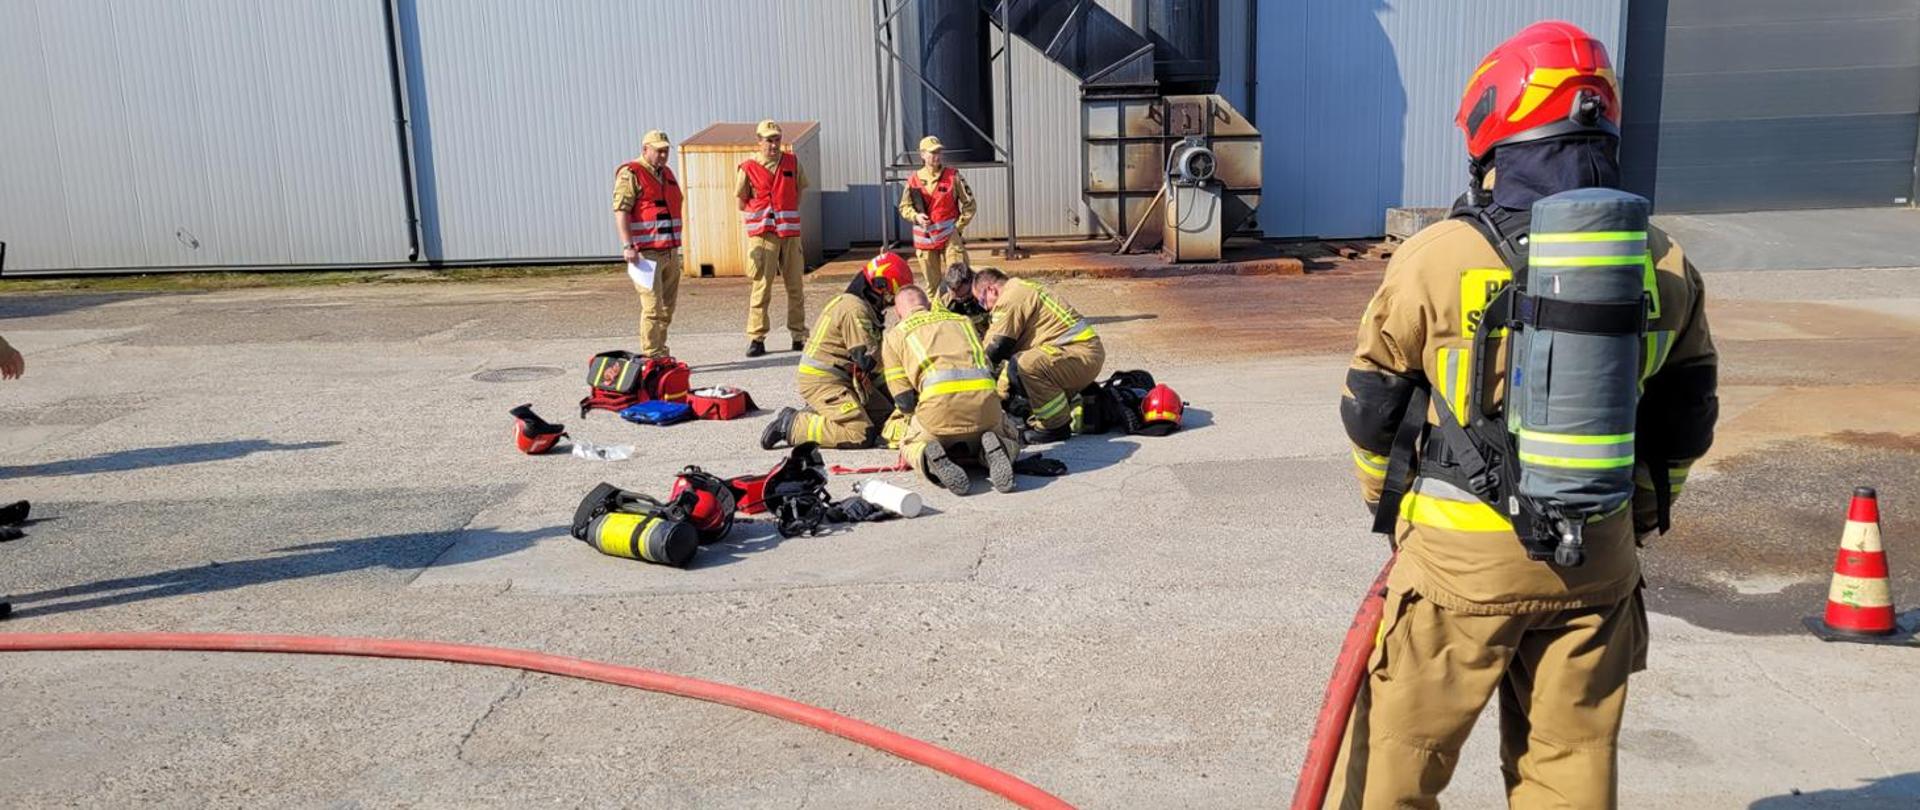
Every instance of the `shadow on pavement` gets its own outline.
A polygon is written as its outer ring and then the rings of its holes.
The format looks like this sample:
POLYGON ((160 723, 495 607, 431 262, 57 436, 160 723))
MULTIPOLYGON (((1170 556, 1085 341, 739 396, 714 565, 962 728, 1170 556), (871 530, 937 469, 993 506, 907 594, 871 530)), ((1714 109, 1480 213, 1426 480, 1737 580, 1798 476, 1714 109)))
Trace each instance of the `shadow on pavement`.
POLYGON ((298 451, 330 447, 340 443, 333 441, 321 441, 284 444, 258 439, 176 445, 111 452, 84 458, 12 467, 0 467, 0 477, 52 477, 125 471, 236 459, 257 453, 298 451))
POLYGON ((1040 445, 1023 449, 1022 456, 1043 455, 1048 458, 1056 459, 1067 465, 1067 475, 1059 478, 1027 475, 1018 476, 1018 491, 1043 489, 1055 481, 1115 465, 1124 461, 1138 450, 1138 442, 1121 433, 1077 435, 1065 442, 1040 445))
POLYGON ((132 293, 47 293, 41 294, 11 295, 0 301, 0 320, 46 317, 113 303, 147 297, 152 294, 132 293))
POLYGON ((1095 325, 1104 325, 1144 320, 1155 320, 1159 318, 1159 314, 1145 313, 1137 313, 1125 315, 1089 316, 1086 320, 1095 325))
POLYGON ((1920 772, 1910 772, 1878 779, 1867 780, 1859 787, 1852 788, 1803 792, 1796 790, 1789 794, 1761 799, 1749 805, 1749 810, 1798 810, 1802 808, 1815 808, 1841 810, 1867 810, 1871 808, 1908 807, 1920 806, 1920 772))
POLYGON ((555 526, 532 531, 504 532, 492 529, 409 533, 299 545, 278 550, 280 555, 228 562, 216 562, 138 576, 118 578, 12 596, 15 618, 65 613, 165 598, 227 591, 256 585, 379 568, 402 570, 425 568, 457 543, 463 548, 460 563, 501 556, 525 549, 541 539, 567 535, 567 527, 555 526))
POLYGON ((703 373, 748 371, 785 366, 797 366, 799 353, 787 351, 775 351, 770 348, 769 354, 756 358, 750 358, 734 361, 694 365, 690 365, 690 370, 703 373))

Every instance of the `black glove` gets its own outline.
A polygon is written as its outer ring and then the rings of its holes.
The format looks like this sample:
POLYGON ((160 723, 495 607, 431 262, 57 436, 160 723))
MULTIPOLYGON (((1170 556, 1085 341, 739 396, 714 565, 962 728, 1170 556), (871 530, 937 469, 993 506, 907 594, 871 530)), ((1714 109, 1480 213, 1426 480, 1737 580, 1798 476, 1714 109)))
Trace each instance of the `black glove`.
POLYGON ((1010 338, 1003 335, 993 340, 986 349, 986 355, 990 363, 996 365, 1014 356, 1015 342, 1010 338))
POLYGON ((858 496, 836 503, 829 511, 827 519, 829 522, 842 523, 892 520, 898 516, 858 496))
POLYGON ((1061 461, 1044 457, 1039 455, 1035 455, 1014 460, 1012 467, 1017 474, 1045 477, 1058 477, 1067 474, 1067 466, 1061 461))
POLYGON ((893 399, 896 409, 903 414, 911 415, 917 406, 918 396, 917 391, 909 390, 895 395, 893 399))

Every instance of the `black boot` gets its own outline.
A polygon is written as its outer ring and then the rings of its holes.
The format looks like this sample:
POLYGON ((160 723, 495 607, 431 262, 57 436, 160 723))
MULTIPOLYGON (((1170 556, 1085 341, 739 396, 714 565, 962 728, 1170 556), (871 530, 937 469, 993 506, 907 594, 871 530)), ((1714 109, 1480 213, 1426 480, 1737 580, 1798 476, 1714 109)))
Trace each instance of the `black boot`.
POLYGON ((791 426, 798 411, 791 407, 784 407, 779 411, 764 429, 760 437, 760 444, 763 450, 771 450, 783 443, 790 441, 791 426))
POLYGON ((1001 493, 1013 492, 1015 485, 1014 464, 1012 454, 998 435, 990 432, 981 436, 982 453, 989 472, 989 480, 994 490, 1001 493))
POLYGON ((971 488, 971 478, 964 468, 950 458, 945 449, 938 441, 926 443, 923 453, 924 466, 927 472, 934 480, 956 496, 967 496, 971 488))
POLYGON ((21 500, 0 508, 0 526, 10 526, 23 523, 29 518, 30 504, 27 500, 21 500))
POLYGON ((748 357, 758 357, 764 355, 766 352, 764 341, 756 339, 751 341, 744 354, 748 357))
POLYGON ((1069 425, 1063 425, 1056 428, 1044 428, 1026 427, 1022 433, 1022 443, 1029 445, 1064 441, 1071 437, 1071 429, 1069 425))

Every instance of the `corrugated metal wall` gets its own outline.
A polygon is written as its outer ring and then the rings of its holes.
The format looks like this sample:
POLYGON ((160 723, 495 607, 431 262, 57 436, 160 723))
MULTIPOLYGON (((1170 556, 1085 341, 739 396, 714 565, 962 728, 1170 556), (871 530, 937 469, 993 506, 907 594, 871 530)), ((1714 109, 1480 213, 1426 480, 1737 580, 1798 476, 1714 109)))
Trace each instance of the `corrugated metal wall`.
MULTIPOLYGON (((639 134, 654 127, 680 139, 713 122, 774 118, 821 121, 823 224, 829 247, 878 238, 882 203, 876 189, 878 162, 871 13, 868 0, 739 0, 677 3, 588 0, 536 5, 518 0, 401 0, 402 31, 413 59, 409 73, 428 254, 449 261, 606 255, 616 243, 607 203, 614 166, 637 153, 639 134)), ((1027 234, 1078 234, 1090 227, 1078 194, 1077 82, 1017 40, 1013 53, 1018 98, 1014 100, 1020 229, 1027 234)), ((1006 198, 1004 172, 980 170, 967 173, 981 206, 970 236, 999 237, 1006 198)), ((1004 136, 1006 94, 997 92, 998 128, 1004 136)), ((1130 0, 1102 0, 1125 19, 1130 0)))
MULTIPOLYGON (((388 80, 383 2, 374 0, 0 0, 0 214, 11 268, 383 263, 406 260, 409 234, 388 80)), ((877 141, 869 0, 730 0, 722 2, 396 0, 415 136, 423 257, 451 262, 606 257, 615 241, 606 202, 612 168, 635 153, 639 132, 657 126, 680 138, 718 120, 801 119, 821 121, 823 229, 830 246, 877 239, 892 201, 876 193, 877 141)), ((1222 94, 1246 109, 1248 48, 1257 49, 1257 110, 1267 146, 1261 228, 1272 236, 1376 234, 1386 206, 1446 203, 1461 185, 1463 156, 1451 120, 1460 85, 1484 51, 1528 21, 1567 18, 1617 44, 1625 0, 1474 0, 1376 0, 1260 0, 1257 32, 1244 25, 1251 0, 1222 0, 1222 94)), ((1012 113, 1020 232, 1028 236, 1080 235, 1095 228, 1079 199, 1078 89, 1070 75, 1018 41, 1011 50, 1017 98, 996 87, 998 134, 1004 137, 1012 113)), ((970 170, 981 208, 971 236, 1000 237, 1007 198, 1003 171, 970 170)), ((1133 17, 1135 0, 1100 0, 1122 20, 1133 17)))
POLYGON ((1380 234, 1386 207, 1442 205, 1457 197, 1465 183, 1465 151, 1453 120, 1464 83, 1486 52, 1525 25, 1547 18, 1575 22, 1606 42, 1623 73, 1631 69, 1618 48, 1624 32, 1624 0, 1265 0, 1259 10, 1258 124, 1264 137, 1265 188, 1259 222, 1267 235, 1344 237, 1380 234))
POLYGON ((1629 30, 1639 63, 1654 68, 1631 74, 1623 127, 1627 187, 1652 197, 1661 212, 1694 212, 1856 206, 1910 205, 1915 194, 1916 135, 1920 135, 1920 0, 1828 0, 1814 5, 1794 0, 1640 0, 1633 5, 1629 30))
POLYGON ((0 0, 0 241, 6 241, 8 270, 404 262, 409 242, 384 34, 386 17, 380 0, 281 0, 268 5, 248 0, 0 0))

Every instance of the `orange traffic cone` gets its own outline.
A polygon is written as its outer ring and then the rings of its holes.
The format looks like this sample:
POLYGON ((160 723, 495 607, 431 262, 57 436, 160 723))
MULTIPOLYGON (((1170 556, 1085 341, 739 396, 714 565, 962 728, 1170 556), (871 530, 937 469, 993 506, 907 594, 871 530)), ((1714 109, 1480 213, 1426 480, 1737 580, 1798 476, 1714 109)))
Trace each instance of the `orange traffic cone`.
POLYGON ((1906 643, 1909 633, 1902 633, 1891 598, 1888 565, 1880 538, 1877 494, 1873 488, 1861 487, 1855 489, 1837 557, 1824 616, 1809 617, 1805 623, 1818 637, 1828 641, 1850 641, 1874 643, 1906 643))

